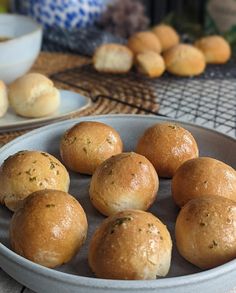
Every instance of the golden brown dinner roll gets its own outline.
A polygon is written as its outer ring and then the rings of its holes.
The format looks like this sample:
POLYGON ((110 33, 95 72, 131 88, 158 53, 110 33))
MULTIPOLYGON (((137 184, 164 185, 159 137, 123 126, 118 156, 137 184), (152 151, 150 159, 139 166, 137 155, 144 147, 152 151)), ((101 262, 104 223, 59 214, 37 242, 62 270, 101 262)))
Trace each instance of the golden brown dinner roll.
POLYGON ((212 36, 204 37, 196 41, 194 45, 204 53, 205 59, 207 63, 217 64, 221 64, 226 63, 229 59, 231 55, 231 49, 229 44, 223 37, 215 35, 212 36))
POLYGON ((72 170, 78 172, 86 174, 93 174, 96 168, 104 161, 113 155, 118 154, 122 152, 123 144, 120 137, 118 133, 115 129, 110 126, 100 122, 88 121, 84 121, 86 122, 81 122, 75 125, 71 128, 63 135, 60 146, 60 151, 62 159, 66 166, 72 170))
POLYGON ((21 204, 23 199, 33 192, 38 190, 47 189, 56 189, 68 192, 70 180, 69 175, 65 167, 53 156, 45 152, 37 151, 21 151, 7 158, 3 163, 0 170, 0 203, 5 204, 10 210, 15 211, 21 204))
POLYGON ((186 161, 193 158, 198 157, 198 147, 196 142, 194 138, 190 132, 176 124, 172 123, 158 123, 147 129, 144 133, 139 140, 136 148, 136 152, 144 156, 149 159, 154 166, 157 172, 158 176, 163 177, 171 178, 179 167, 182 164, 186 161))
POLYGON ((130 37, 128 41, 127 45, 130 49, 135 55, 141 53, 143 53, 147 51, 153 51, 157 53, 160 53, 161 51, 161 45, 159 40, 156 36, 155 34, 150 31, 145 31, 143 32, 139 32, 130 37))
POLYGON ((218 160, 208 157, 200 157, 188 161, 181 165, 175 174, 172 181, 172 195, 174 200, 177 205, 181 207, 187 203, 190 200, 197 197, 208 195, 222 196, 230 199, 236 201, 236 172, 233 168, 226 164, 218 160))
POLYGON ((19 78, 15 81, 9 86, 9 100, 12 107, 16 113, 22 116, 29 117, 33 117, 33 118, 46 116, 51 114, 57 110, 60 104, 60 94, 58 90, 54 86, 52 81, 45 76, 41 74, 37 73, 31 73, 19 78))
POLYGON ((34 262, 47 267, 53 268, 69 261, 78 251, 86 239, 87 231, 87 220, 84 210, 76 199, 67 193, 56 190, 41 190, 33 193, 23 201, 23 206, 16 211, 10 223, 10 243, 13 250, 20 255, 34 262))
POLYGON ((101 164, 96 170, 92 177, 89 192, 91 201, 95 208, 103 214, 108 216, 120 211, 127 209, 134 209, 147 210, 155 200, 159 185, 158 177, 154 168, 152 165, 144 156, 131 152, 132 153, 123 153, 113 156, 101 164))
POLYGON ((209 269, 225 263, 235 258, 236 256, 236 203, 233 201, 226 198, 213 196, 206 196, 193 199, 186 204, 181 210, 177 218, 175 229, 176 243, 179 253, 187 260, 193 264, 203 269, 209 269))
POLYGON ((165 276, 169 270, 171 259, 172 243, 170 235, 165 225, 156 217, 150 213, 137 210, 126 210, 109 217, 98 227, 91 239, 89 250, 89 265, 97 277, 108 279, 122 279, 127 280, 150 279, 155 279, 160 276, 165 276))
POLYGON ((163 55, 167 71, 168 71, 173 74, 180 76, 192 76, 201 74, 204 70, 206 65, 205 58, 203 54, 200 50, 196 48, 191 45, 185 44, 179 44, 175 46, 166 51, 165 51, 163 55))
POLYGON ((150 77, 158 77, 162 75, 165 70, 165 64, 163 59, 162 56, 155 52, 151 51, 147 51, 147 52, 137 54, 136 59, 136 64, 138 71, 150 77))
POLYGON ((95 69, 100 72, 115 73, 127 73, 131 68, 133 64, 133 53, 125 46, 118 44, 104 44, 99 47, 96 50, 93 57, 93 64, 95 69))
POLYGON ((9 103, 8 102, 7 89, 3 81, 0 80, 0 117, 4 116, 7 111, 9 103))
POLYGON ((178 44, 180 40, 178 33, 176 32, 174 28, 168 25, 164 24, 160 24, 156 26, 155 26, 152 31, 157 36, 159 40, 161 45, 162 51, 165 51, 178 44))

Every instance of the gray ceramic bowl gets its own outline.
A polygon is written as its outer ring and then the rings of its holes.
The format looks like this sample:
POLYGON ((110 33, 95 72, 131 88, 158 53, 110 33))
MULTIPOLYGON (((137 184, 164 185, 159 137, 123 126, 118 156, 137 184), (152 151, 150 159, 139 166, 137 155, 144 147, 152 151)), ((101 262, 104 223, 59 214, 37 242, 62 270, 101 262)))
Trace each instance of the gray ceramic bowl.
MULTIPOLYGON (((12 215, 5 207, 0 207, 0 266, 14 278, 34 291, 48 293, 81 292, 85 293, 114 292, 136 292, 182 293, 207 292, 222 293, 236 286, 236 259, 212 270, 202 271, 186 261, 179 255, 174 246, 171 268, 167 277, 150 281, 125 281, 98 279, 94 277, 88 266, 87 259, 87 252, 89 240, 96 227, 104 218, 91 205, 88 198, 88 185, 91 177, 70 173, 71 179, 70 193, 76 197, 84 208, 87 214, 89 222, 88 238, 82 249, 73 260, 55 270, 46 268, 36 264, 14 253, 9 247, 8 233, 9 221, 12 215)), ((59 142, 62 135, 65 131, 77 122, 87 120, 94 120, 106 123, 115 128, 121 135, 126 152, 134 149, 138 139, 145 129, 155 123, 163 121, 161 118, 149 116, 121 115, 112 115, 110 116, 85 117, 78 119, 61 122, 32 131, 14 140, 0 149, 0 164, 10 155, 22 149, 35 149, 47 151, 59 158, 59 142)), ((209 129, 186 123, 179 123, 190 131, 196 139, 200 149, 200 156, 212 156, 227 163, 236 169, 236 158, 235 154, 236 140, 209 129)), ((161 180, 157 199, 150 211, 159 217, 168 226, 174 243, 174 225, 178 210, 172 200, 170 192, 170 180, 161 180)))

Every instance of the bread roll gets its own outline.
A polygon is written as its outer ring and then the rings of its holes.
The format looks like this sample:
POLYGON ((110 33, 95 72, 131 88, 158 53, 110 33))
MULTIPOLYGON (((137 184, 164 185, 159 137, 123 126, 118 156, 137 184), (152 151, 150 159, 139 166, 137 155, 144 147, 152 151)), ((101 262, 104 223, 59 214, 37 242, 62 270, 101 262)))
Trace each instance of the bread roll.
POLYGON ((22 116, 26 117, 30 117, 34 118, 46 116, 52 114, 59 108, 60 102, 60 94, 58 90, 54 86, 52 81, 45 76, 41 74, 37 73, 31 73, 19 78, 15 81, 9 86, 9 100, 12 107, 16 113, 22 116))
POLYGON ((7 158, 2 165, 0 171, 0 203, 5 204, 10 210, 15 211, 22 204, 22 200, 28 196, 31 193, 38 190, 49 189, 56 189, 68 192, 70 180, 68 172, 62 164, 53 156, 45 152, 37 151, 21 151, 7 158))
POLYGON ((181 164, 190 159, 198 157, 198 147, 196 142, 194 138, 190 132, 176 124, 172 123, 158 123, 147 129, 144 133, 139 140, 136 148, 136 152, 146 157, 154 166, 156 170, 159 177, 171 178, 175 173, 181 164))
POLYGON ((136 280, 143 279, 155 279, 166 275, 169 270, 171 259, 172 243, 170 235, 165 225, 156 217, 150 213, 137 210, 126 210, 109 217, 98 227, 91 239, 89 250, 89 264, 92 270, 98 278, 113 279, 136 280))
POLYGON ((60 151, 62 159, 66 166, 73 171, 78 172, 85 174, 93 174, 96 168, 104 161, 113 155, 118 154, 122 152, 123 144, 119 135, 117 131, 110 126, 100 122, 87 121, 85 122, 81 122, 75 125, 71 128, 63 135, 60 146, 60 151))
POLYGON ((233 168, 222 162, 218 160, 212 158, 206 157, 200 157, 188 161, 181 165, 175 174, 172 181, 172 195, 174 200, 177 205, 181 207, 187 203, 190 200, 197 197, 208 195, 212 195, 225 197, 230 199, 236 201, 236 172, 233 168))
POLYGON ((179 253, 188 261, 202 269, 209 269, 225 263, 235 258, 236 256, 236 203, 226 198, 213 196, 196 198, 190 201, 181 209, 177 219, 175 229, 176 243, 179 253))
POLYGON ((17 210, 10 223, 10 243, 13 250, 20 255, 34 262, 47 267, 53 268, 69 261, 78 251, 86 239, 87 229, 87 220, 83 209, 77 200, 67 193, 56 190, 45 190, 32 193, 24 202, 23 207, 17 210))
POLYGON ((173 47, 166 51, 165 51, 163 55, 167 71, 175 75, 182 76, 193 76, 201 74, 204 70, 206 65, 205 58, 202 52, 198 49, 190 45, 186 44, 180 44, 173 47))
POLYGON ((5 85, 3 81, 0 80, 0 117, 3 117, 5 114, 7 112, 9 103, 8 102, 7 90, 5 85))
POLYGON ((155 200, 159 185, 158 177, 154 168, 150 162, 144 157, 138 154, 132 152, 130 153, 124 153, 114 156, 113 156, 101 164, 96 170, 92 177, 89 192, 91 201, 95 208, 103 214, 108 216, 120 211, 127 209, 134 209, 147 210, 155 200))
POLYGON ((225 63, 230 59, 231 53, 231 49, 229 44, 224 38, 220 36, 215 35, 213 36, 204 37, 196 41, 194 45, 199 49, 201 50, 205 57, 206 62, 208 63, 217 64, 221 64, 225 63))
POLYGON ((120 73, 127 73, 131 68, 133 64, 133 55, 131 51, 125 46, 117 44, 104 44, 97 48, 93 57, 93 64, 95 69, 100 72, 115 73, 119 74, 120 73))
POLYGON ((162 51, 165 51, 178 44, 180 40, 180 38, 178 34, 173 27, 170 26, 165 24, 160 24, 156 26, 155 26, 152 31, 157 36, 159 40, 161 45, 162 51))
POLYGON ((148 51, 143 53, 137 54, 136 59, 136 65, 139 72, 143 73, 149 77, 153 78, 154 77, 158 77, 162 75, 165 70, 165 64, 163 59, 162 56, 157 53, 150 51, 148 51))
POLYGON ((162 52, 161 51, 161 46, 160 42, 154 33, 153 33, 149 31, 144 31, 146 32, 140 32, 135 34, 129 38, 127 45, 130 49, 135 55, 141 53, 143 53, 148 51, 152 51, 158 53, 162 52))

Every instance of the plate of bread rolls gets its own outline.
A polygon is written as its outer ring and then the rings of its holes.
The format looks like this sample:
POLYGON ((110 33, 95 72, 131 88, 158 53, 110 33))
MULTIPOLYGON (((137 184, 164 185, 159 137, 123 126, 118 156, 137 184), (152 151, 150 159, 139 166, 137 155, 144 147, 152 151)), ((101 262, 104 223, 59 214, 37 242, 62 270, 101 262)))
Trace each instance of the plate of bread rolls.
POLYGON ((58 122, 29 132, 2 147, 0 153, 0 260, 1 268, 18 281, 36 292, 118 292, 151 292, 155 291, 172 293, 193 292, 226 292, 236 286, 235 276, 236 260, 236 159, 235 154, 236 140, 216 131, 188 123, 151 116, 133 115, 105 115, 86 117, 58 122))
POLYGON ((9 85, 5 85, 4 82, 0 81, 0 132, 4 132, 12 130, 26 129, 38 126, 54 121, 66 118, 84 109, 90 105, 90 99, 77 93, 65 90, 60 90, 56 88, 51 80, 42 74, 36 73, 29 73, 19 78, 9 85))

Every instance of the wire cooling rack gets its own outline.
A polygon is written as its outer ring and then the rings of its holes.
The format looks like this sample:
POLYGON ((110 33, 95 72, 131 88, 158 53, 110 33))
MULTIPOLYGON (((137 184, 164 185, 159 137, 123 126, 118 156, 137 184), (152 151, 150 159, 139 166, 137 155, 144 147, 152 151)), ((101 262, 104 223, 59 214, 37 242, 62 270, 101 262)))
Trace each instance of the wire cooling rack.
POLYGON ((216 129, 231 136, 236 137, 236 58, 225 65, 208 66, 207 70, 200 77, 186 78, 181 78, 166 74, 162 78, 150 79, 139 74, 133 71, 125 75, 114 75, 97 73, 90 64, 74 68, 53 74, 51 78, 75 88, 80 89, 87 92, 91 99, 95 102, 99 99, 105 99, 126 105, 151 114, 164 116, 194 123, 216 129))

